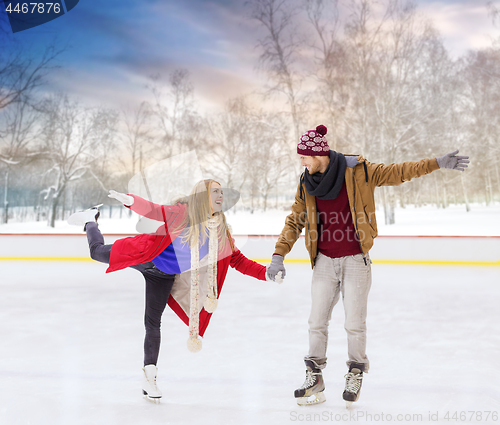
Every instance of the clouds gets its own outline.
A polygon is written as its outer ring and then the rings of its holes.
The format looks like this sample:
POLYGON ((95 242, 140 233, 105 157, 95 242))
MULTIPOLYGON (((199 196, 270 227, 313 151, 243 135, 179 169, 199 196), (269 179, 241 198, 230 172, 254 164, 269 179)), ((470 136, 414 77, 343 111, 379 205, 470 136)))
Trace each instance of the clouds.
POLYGON ((255 41, 251 32, 247 31, 250 21, 234 3, 221 1, 213 2, 194 1, 185 2, 150 2, 148 10, 142 10, 140 16, 134 19, 134 29, 113 29, 112 36, 124 34, 122 43, 115 43, 111 52, 100 52, 91 54, 92 62, 104 63, 145 79, 154 73, 166 75, 177 68, 186 68, 190 70, 197 95, 202 96, 206 104, 212 104, 253 89, 256 78, 254 67, 257 54, 254 48, 255 41), (131 34, 135 34, 134 39, 129 41, 131 34))
MULTIPOLYGON (((255 72, 259 52, 255 48, 259 34, 259 29, 255 21, 250 19, 250 11, 243 0, 145 0, 140 2, 129 0, 110 0, 104 3, 82 2, 69 14, 39 28, 20 33, 20 37, 43 46, 55 35, 69 46, 63 57, 63 65, 67 71, 58 74, 58 81, 53 81, 55 87, 88 97, 94 93, 97 99, 115 106, 136 98, 140 103, 148 93, 144 89, 148 76, 155 74, 167 75, 177 68, 187 68, 191 73, 196 95, 207 105, 213 105, 230 97, 252 91, 261 84, 263 76, 255 72)), ((467 49, 485 47, 491 43, 490 37, 498 31, 492 24, 486 8, 486 1, 468 0, 444 1, 420 0, 418 9, 433 21, 435 26, 443 36, 446 45, 454 57, 463 54, 467 49)))
MULTIPOLYGON (((207 1, 191 0, 183 2, 148 0, 140 3, 126 0, 121 2, 108 2, 105 7, 95 7, 86 2, 74 11, 74 16, 49 30, 64 36, 69 46, 63 57, 63 68, 53 80, 53 87, 76 95, 86 100, 93 98, 93 103, 106 102, 113 106, 121 106, 124 101, 133 101, 135 95, 140 102, 148 94, 144 88, 149 76, 159 74, 166 76, 176 68, 185 68, 190 71, 197 95, 203 96, 206 105, 221 103, 229 97, 240 94, 255 87, 254 65, 256 56, 254 35, 246 28, 252 24, 242 11, 243 4, 226 1, 207 1)), ((28 36, 43 38, 48 42, 50 33, 33 32, 28 36)))
MULTIPOLYGON (((445 45, 449 50, 452 56, 457 57, 463 54, 470 49, 480 49, 490 47, 492 39, 500 36, 500 30, 494 27, 486 6, 486 1, 468 0, 457 0, 455 1, 422 1, 419 5, 419 10, 431 19, 434 25, 443 37, 445 45)), ((499 1, 493 3, 499 4, 499 1)))

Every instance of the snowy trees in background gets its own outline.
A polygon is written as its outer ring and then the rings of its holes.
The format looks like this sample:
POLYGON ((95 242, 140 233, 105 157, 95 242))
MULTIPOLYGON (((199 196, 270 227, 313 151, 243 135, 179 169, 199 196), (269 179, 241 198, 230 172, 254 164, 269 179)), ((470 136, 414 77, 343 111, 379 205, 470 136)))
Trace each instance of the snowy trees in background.
POLYGON ((153 125, 156 136, 159 159, 169 158, 173 155, 189 151, 197 147, 197 142, 199 135, 201 119, 196 111, 194 96, 194 90, 188 70, 179 68, 172 71, 168 76, 167 82, 164 81, 161 75, 152 76, 149 87, 153 97, 151 107, 151 111, 155 121, 153 125))
POLYGON ((465 86, 468 93, 467 100, 467 110, 468 124, 466 128, 466 133, 478 168, 474 185, 474 189, 483 195, 485 201, 487 205, 495 200, 495 196, 500 190, 500 173, 499 169, 500 151, 499 143, 500 137, 500 118, 498 112, 498 106, 500 102, 500 49, 497 47, 478 52, 471 52, 464 60, 463 74, 465 81, 465 86))
MULTIPOLYGON (((87 178, 98 178, 92 170, 97 164, 102 155, 102 145, 108 147, 113 144, 113 133, 112 128, 115 122, 115 117, 113 113, 102 109, 90 109, 82 106, 64 96, 56 96, 46 102, 44 110, 44 117, 42 136, 43 148, 46 154, 49 166, 42 176, 47 183, 47 187, 43 190, 45 200, 49 202, 48 226, 54 227, 57 213, 57 208, 69 184, 87 178)), ((108 189, 102 184, 102 189, 105 193, 108 189)))
MULTIPOLYGON (((444 208, 451 204, 491 203, 500 201, 500 119, 497 112, 500 95, 500 40, 493 40, 490 48, 471 51, 459 58, 451 58, 439 34, 413 0, 354 0, 347 2, 336 0, 248 0, 248 17, 255 25, 256 65, 267 79, 256 92, 234 97, 228 94, 225 106, 202 113, 188 69, 174 68, 169 74, 150 77, 149 95, 136 105, 125 105, 120 113, 101 108, 86 108, 64 95, 54 96, 39 91, 57 55, 52 47, 38 58, 18 49, 15 54, 0 50, 0 194, 4 222, 9 218, 9 206, 37 207, 40 215, 46 214, 49 224, 69 210, 107 201, 105 194, 108 188, 125 188, 131 176, 154 163, 181 153, 195 150, 204 173, 219 179, 226 186, 241 192, 243 208, 286 208, 291 205, 301 169, 296 158, 296 144, 300 134, 321 124, 328 126, 327 138, 332 149, 349 154, 361 154, 370 161, 387 163, 439 156, 457 148, 471 157, 472 165, 466 173, 440 172, 396 188, 384 188, 376 192, 377 204, 384 207, 386 223, 395 223, 394 206, 433 204, 444 208)), ((499 12, 491 2, 484 12, 489 13, 495 24, 500 25, 499 12)))
POLYGON ((240 171, 245 170, 248 164, 247 159, 249 155, 248 138, 254 123, 253 112, 244 98, 240 97, 228 100, 223 111, 208 117, 206 122, 205 143, 206 160, 201 161, 203 171, 213 174, 217 178, 221 180, 221 184, 241 192, 243 185, 248 181, 248 173, 240 171))
MULTIPOLYGON (((384 206, 386 224, 395 223, 394 210, 396 205, 432 203, 444 207, 452 203, 465 203, 469 209, 469 202, 500 200, 500 177, 497 172, 497 141, 499 122, 495 114, 498 74, 494 57, 497 48, 494 42, 491 49, 469 53, 469 57, 453 60, 449 55, 438 33, 427 18, 419 12, 416 2, 404 0, 354 0, 346 4, 333 0, 299 0, 303 10, 296 8, 287 15, 286 28, 294 28, 294 43, 288 42, 288 57, 296 70, 300 68, 301 84, 295 84, 295 99, 305 99, 301 109, 302 132, 321 123, 329 128, 327 137, 332 148, 341 152, 361 154, 371 161, 389 163, 439 156, 456 148, 472 157, 472 168, 464 175, 442 172, 397 188, 385 188, 377 192, 378 204, 384 206), (475 167, 479 156, 483 156, 481 169, 475 167), (473 63, 471 57, 483 58, 482 63, 473 63)), ((261 21, 268 45, 260 42, 261 58, 278 57, 270 55, 271 26, 261 21)), ((281 4, 275 1, 251 1, 254 6, 281 4)), ((493 13, 490 4, 490 14, 498 21, 498 13, 493 13)), ((292 128, 295 121, 291 116, 288 124, 292 128)))
POLYGON ((284 95, 290 112, 294 140, 298 140, 301 133, 301 114, 299 97, 301 80, 300 73, 297 69, 297 59, 301 45, 294 26, 294 17, 297 11, 288 0, 254 0, 250 2, 252 9, 252 18, 259 22, 265 30, 265 36, 258 41, 260 49, 259 65, 268 75, 270 84, 266 91, 266 95, 279 94, 284 95))
POLYGON ((207 120, 205 146, 199 148, 204 154, 201 160, 201 165, 206 173, 222 180, 223 184, 241 193, 243 205, 253 210, 257 208, 265 209, 269 207, 268 201, 272 193, 277 198, 280 192, 283 177, 292 172, 295 158, 291 157, 290 153, 286 121, 281 114, 266 112, 249 105, 249 100, 243 97, 229 99, 223 112, 210 116, 207 120))
POLYGON ((8 106, 17 102, 23 97, 26 99, 31 99, 36 90, 44 85, 57 57, 61 54, 61 50, 57 50, 54 45, 49 45, 41 55, 26 54, 27 48, 10 35, 0 30, 0 43, 3 47, 0 50, 0 111, 8 106))
POLYGON ((9 203, 10 187, 12 183, 11 173, 13 169, 19 168, 22 165, 26 165, 42 156, 43 152, 39 149, 38 139, 40 132, 39 124, 40 112, 33 108, 29 103, 28 98, 23 95, 17 101, 12 103, 3 113, 0 117, 1 126, 3 134, 0 135, 0 162, 4 164, 3 207, 2 223, 7 223, 9 216, 9 203))
MULTIPOLYGON (((345 132, 344 114, 350 97, 348 80, 354 78, 348 71, 347 51, 340 39, 340 34, 341 25, 338 6, 338 0, 306 0, 304 6, 310 26, 309 37, 311 49, 314 53, 314 68, 313 73, 316 79, 315 88, 313 94, 315 102, 311 102, 316 109, 314 113, 324 117, 329 124, 328 133, 328 138, 331 149, 339 150, 338 144, 343 138, 340 133, 345 132)), ((342 150, 346 153, 354 152, 352 148, 348 151, 342 150)))
POLYGON ((142 102, 137 108, 130 110, 123 110, 121 116, 121 121, 123 128, 120 133, 121 139, 122 154, 119 156, 119 160, 124 169, 128 171, 129 178, 136 174, 136 172, 144 169, 145 165, 146 157, 151 154, 152 146, 152 112, 150 107, 146 102, 142 102))
POLYGON ((55 68, 55 61, 61 53, 52 43, 40 54, 32 54, 27 47, 17 40, 2 27, 0 22, 0 84, 0 168, 4 175, 3 188, 3 205, 2 222, 7 223, 9 218, 10 188, 17 183, 12 178, 12 174, 19 170, 22 166, 30 163, 39 155, 37 143, 37 135, 39 131, 39 106, 40 100, 38 90, 45 85, 50 71, 55 68))
MULTIPOLYGON (((331 123, 332 146, 343 152, 363 154, 370 161, 391 163, 435 155, 429 147, 438 140, 442 140, 442 131, 449 117, 445 99, 449 97, 443 88, 447 87, 451 63, 435 31, 427 20, 418 14, 414 3, 392 0, 382 3, 371 0, 352 1, 343 30, 339 29, 338 12, 329 20, 324 19, 324 10, 337 10, 337 2, 327 2, 323 0, 308 0, 307 4, 308 16, 314 30, 317 55, 316 64, 320 78, 317 90, 318 94, 323 94, 323 101, 328 114, 325 118, 331 123)), ((397 192, 391 187, 380 189, 378 196, 384 208, 386 224, 395 223, 394 211, 397 201, 397 192)))

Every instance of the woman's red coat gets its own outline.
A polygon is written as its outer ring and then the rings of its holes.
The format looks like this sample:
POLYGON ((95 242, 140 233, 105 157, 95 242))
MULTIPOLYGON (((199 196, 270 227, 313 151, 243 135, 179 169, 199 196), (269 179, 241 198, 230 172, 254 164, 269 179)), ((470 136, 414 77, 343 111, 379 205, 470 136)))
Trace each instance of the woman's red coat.
MULTIPOLYGON (((152 261, 158 255, 180 234, 183 229, 178 227, 184 220, 187 214, 187 205, 179 203, 172 205, 160 205, 147 201, 140 197, 131 194, 134 198, 134 204, 129 208, 142 216, 165 223, 153 234, 142 234, 117 240, 112 246, 109 266, 106 272, 111 272, 123 269, 127 267, 152 261)), ((265 281, 265 267, 245 257, 236 247, 232 253, 228 243, 224 251, 219 253, 219 259, 217 263, 217 276, 218 296, 220 295, 229 265, 242 273, 256 278, 265 281)), ((186 325, 189 325, 189 318, 171 295, 167 303, 186 325)), ((202 337, 212 316, 203 309, 200 313, 199 333, 202 337)))

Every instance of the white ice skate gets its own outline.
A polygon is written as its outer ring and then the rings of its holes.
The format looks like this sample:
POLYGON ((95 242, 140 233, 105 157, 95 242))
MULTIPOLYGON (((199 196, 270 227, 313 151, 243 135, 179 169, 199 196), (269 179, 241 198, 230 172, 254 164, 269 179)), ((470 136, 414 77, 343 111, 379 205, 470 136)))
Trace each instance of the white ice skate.
POLYGON ((90 222, 97 222, 98 216, 99 218, 100 213, 98 208, 104 204, 100 204, 90 208, 86 210, 77 212, 71 215, 67 220, 68 224, 73 225, 83 226, 85 231, 85 225, 90 222))
POLYGON ((346 408, 349 409, 352 405, 352 404, 358 400, 362 383, 363 373, 359 368, 353 367, 345 376, 346 380, 345 389, 343 393, 343 398, 346 402, 346 408))
POLYGON ((157 368, 154 364, 144 366, 143 370, 144 374, 144 379, 142 388, 143 390, 143 394, 145 399, 154 403, 159 404, 162 397, 162 392, 158 388, 156 383, 157 373, 157 368))
POLYGON ((298 405, 315 405, 326 401, 326 398, 323 392, 325 388, 321 370, 314 367, 314 362, 307 360, 305 361, 306 367, 306 378, 304 384, 299 389, 295 390, 295 397, 298 405))

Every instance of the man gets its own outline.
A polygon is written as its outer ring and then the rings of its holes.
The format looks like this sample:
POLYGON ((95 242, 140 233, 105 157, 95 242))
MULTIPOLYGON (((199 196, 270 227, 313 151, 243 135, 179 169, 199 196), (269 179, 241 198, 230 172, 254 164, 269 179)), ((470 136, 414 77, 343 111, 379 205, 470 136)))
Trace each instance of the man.
POLYGON ((345 326, 348 342, 348 370, 343 398, 348 405, 358 399, 364 372, 368 372, 369 362, 366 353, 366 327, 367 299, 371 284, 371 263, 368 253, 377 235, 377 227, 375 213, 374 191, 377 186, 393 186, 430 173, 440 168, 445 168, 463 171, 469 162, 467 156, 457 156, 458 150, 438 158, 387 165, 370 163, 361 156, 347 156, 331 150, 325 137, 328 129, 322 125, 305 133, 298 143, 297 150, 301 163, 306 169, 301 176, 291 214, 287 216, 284 227, 277 242, 268 275, 272 280, 280 270, 285 275, 284 260, 305 227, 305 241, 313 269, 312 286, 312 306, 309 321, 309 352, 305 359, 306 379, 302 387, 294 391, 299 405, 316 404, 325 401, 322 370, 326 365, 326 356, 328 337, 328 325, 333 308, 342 294, 345 313, 345 326))

